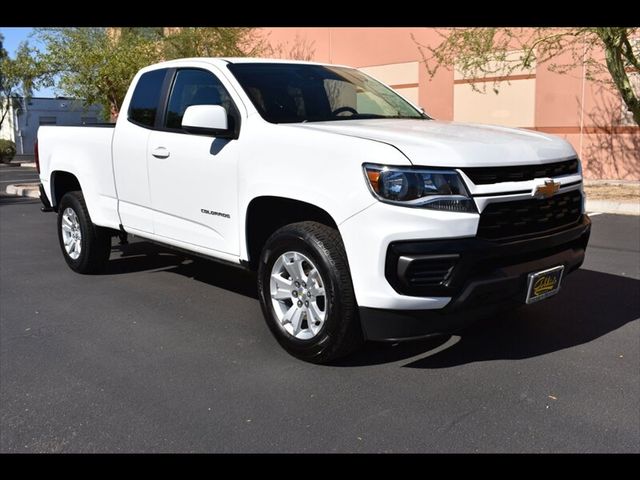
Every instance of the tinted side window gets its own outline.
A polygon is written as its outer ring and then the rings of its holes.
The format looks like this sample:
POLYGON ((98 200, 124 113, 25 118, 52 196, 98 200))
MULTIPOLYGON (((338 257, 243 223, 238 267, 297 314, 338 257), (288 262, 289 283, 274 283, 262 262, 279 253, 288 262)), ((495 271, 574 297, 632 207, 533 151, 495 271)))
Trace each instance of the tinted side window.
POLYGON ((231 98, 219 79, 211 73, 203 70, 189 69, 184 69, 177 71, 168 104, 165 122, 165 127, 173 129, 181 129, 181 124, 184 113, 187 107, 194 105, 220 105, 224 107, 230 115, 232 121, 235 108, 231 98))
POLYGON ((153 127, 155 122, 162 86, 166 71, 165 69, 148 72, 142 75, 139 80, 134 91, 129 108, 128 117, 133 122, 149 127, 153 127))

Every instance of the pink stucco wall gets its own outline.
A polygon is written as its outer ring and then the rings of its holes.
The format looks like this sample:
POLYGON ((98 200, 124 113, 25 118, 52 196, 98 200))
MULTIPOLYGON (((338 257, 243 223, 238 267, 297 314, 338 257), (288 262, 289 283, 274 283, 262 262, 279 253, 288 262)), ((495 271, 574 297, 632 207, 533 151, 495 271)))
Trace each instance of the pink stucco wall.
MULTIPOLYGON (((535 72, 535 124, 520 126, 558 135, 570 141, 583 160, 585 176, 589 178, 599 178, 640 180, 640 127, 632 125, 620 126, 620 118, 623 107, 618 94, 614 89, 601 83, 587 80, 581 65, 564 75, 550 71, 547 65, 538 65, 535 72)), ((422 61, 416 42, 425 45, 436 45, 441 41, 438 32, 432 28, 272 28, 263 30, 271 46, 292 45, 303 40, 310 46, 308 54, 317 61, 350 65, 356 67, 367 67, 417 61, 422 61)), ((434 78, 430 78, 424 65, 420 65, 418 85, 420 106, 437 119, 453 120, 454 92, 453 71, 441 69, 434 78)))

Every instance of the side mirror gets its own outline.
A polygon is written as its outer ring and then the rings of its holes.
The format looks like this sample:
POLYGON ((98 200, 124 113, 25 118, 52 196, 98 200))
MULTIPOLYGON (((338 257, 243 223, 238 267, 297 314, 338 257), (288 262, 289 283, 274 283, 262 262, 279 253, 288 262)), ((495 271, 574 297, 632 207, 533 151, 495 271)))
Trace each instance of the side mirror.
POLYGON ((196 134, 210 135, 223 138, 231 136, 234 133, 229 129, 226 109, 219 105, 192 105, 187 108, 183 116, 181 126, 185 131, 196 134))

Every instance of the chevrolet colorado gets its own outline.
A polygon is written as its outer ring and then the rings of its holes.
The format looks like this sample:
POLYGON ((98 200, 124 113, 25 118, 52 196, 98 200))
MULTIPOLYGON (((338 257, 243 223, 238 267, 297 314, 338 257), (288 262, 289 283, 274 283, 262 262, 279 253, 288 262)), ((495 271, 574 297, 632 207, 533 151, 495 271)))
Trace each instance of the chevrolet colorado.
POLYGON ((78 273, 99 273, 109 259, 113 237, 130 234, 182 250, 257 271, 258 292, 266 323, 280 344, 294 356, 321 364, 351 352, 365 340, 402 340, 458 330, 472 320, 500 309, 535 302, 557 293, 565 276, 583 263, 591 223, 584 211, 581 165, 574 149, 562 139, 528 130, 437 121, 379 81, 350 67, 304 62, 242 58, 195 58, 169 61, 144 68, 134 77, 115 125, 74 127, 46 126, 39 129, 36 149, 43 210, 58 212, 57 230, 62 253, 69 267, 78 273))

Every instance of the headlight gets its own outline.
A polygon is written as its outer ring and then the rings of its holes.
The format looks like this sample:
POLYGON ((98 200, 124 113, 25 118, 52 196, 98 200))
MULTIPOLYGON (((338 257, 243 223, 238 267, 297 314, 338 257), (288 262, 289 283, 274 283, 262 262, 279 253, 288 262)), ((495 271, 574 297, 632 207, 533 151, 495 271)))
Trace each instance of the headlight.
POLYGON ((375 197, 384 202, 410 207, 424 208, 457 212, 476 213, 475 205, 458 173, 452 170, 439 170, 424 168, 394 167, 370 164, 364 164, 365 175, 371 190, 375 197))

